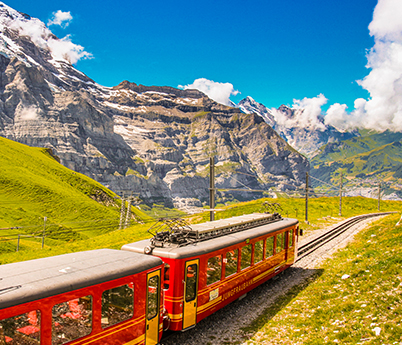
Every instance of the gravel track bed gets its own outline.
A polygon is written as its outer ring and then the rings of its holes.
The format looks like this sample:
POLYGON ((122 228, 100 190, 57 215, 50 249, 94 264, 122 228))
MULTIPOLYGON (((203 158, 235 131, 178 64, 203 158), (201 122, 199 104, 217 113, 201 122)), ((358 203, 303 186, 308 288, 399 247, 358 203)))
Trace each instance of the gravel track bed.
MULTIPOLYGON (((174 345, 178 344, 189 345, 204 345, 209 344, 213 345, 241 343, 253 336, 253 333, 245 333, 241 329, 249 324, 263 313, 268 308, 281 296, 285 294, 293 287, 301 284, 318 271, 316 270, 322 261, 328 258, 336 251, 340 248, 344 247, 353 239, 354 235, 364 228, 374 220, 380 217, 376 217, 361 222, 355 225, 335 239, 329 242, 269 281, 259 286, 247 294, 247 296, 241 300, 237 300, 198 323, 196 327, 185 332, 178 332, 161 341, 161 345, 174 345)), ((299 246, 304 244, 319 236, 330 229, 328 228, 321 230, 317 230, 301 238, 299 242, 299 246)))

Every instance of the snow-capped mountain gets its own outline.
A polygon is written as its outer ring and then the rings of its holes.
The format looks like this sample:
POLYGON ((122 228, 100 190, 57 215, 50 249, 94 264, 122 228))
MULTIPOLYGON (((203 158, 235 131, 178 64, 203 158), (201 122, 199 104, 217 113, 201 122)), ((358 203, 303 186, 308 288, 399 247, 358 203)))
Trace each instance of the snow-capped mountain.
POLYGON ((252 97, 248 96, 246 98, 241 100, 237 105, 237 107, 239 107, 241 111, 247 114, 254 113, 258 114, 259 115, 264 118, 265 122, 271 126, 272 127, 274 127, 275 123, 275 118, 269 109, 262 104, 255 101, 252 97))
POLYGON ((252 97, 248 96, 240 101, 236 106, 243 112, 248 114, 255 113, 261 116, 267 124, 269 124, 274 130, 294 148, 306 156, 311 157, 315 154, 320 147, 330 142, 338 141, 348 139, 357 135, 355 132, 342 132, 331 126, 326 125, 321 117, 312 119, 307 116, 303 109, 295 109, 282 105, 277 109, 273 108, 271 110, 262 104, 255 101, 252 97))
POLYGON ((69 90, 78 87, 86 88, 99 87, 96 83, 84 74, 73 67, 73 65, 78 59, 92 56, 81 47, 71 42, 68 36, 62 39, 57 38, 39 19, 33 18, 26 14, 19 12, 0 2, 0 55, 10 60, 16 59, 28 67, 35 67, 39 69, 43 75, 48 84, 62 90, 69 90))
POLYGON ((83 48, 72 43, 69 38, 59 39, 39 20, 14 10, 0 2, 0 135, 29 145, 51 148, 62 164, 78 172, 84 173, 116 191, 127 190, 139 193, 142 199, 149 203, 163 203, 183 208, 187 206, 200 206, 209 199, 208 165, 210 156, 215 154, 218 188, 242 188, 239 192, 221 193, 220 198, 252 199, 260 195, 244 192, 244 186, 254 189, 267 189, 271 186, 283 191, 290 185, 297 186, 301 185, 308 167, 308 160, 296 152, 257 114, 245 115, 238 109, 218 104, 197 90, 180 90, 172 87, 139 85, 125 81, 112 88, 101 86, 72 66, 78 58, 91 56, 83 48))

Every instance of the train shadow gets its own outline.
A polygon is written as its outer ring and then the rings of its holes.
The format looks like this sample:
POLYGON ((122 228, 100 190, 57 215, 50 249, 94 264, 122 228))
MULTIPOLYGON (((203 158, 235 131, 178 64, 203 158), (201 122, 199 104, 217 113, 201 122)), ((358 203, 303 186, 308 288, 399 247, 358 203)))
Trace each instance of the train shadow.
POLYGON ((320 269, 306 269, 298 267, 290 267, 285 271, 251 291, 244 298, 235 301, 198 323, 195 328, 184 332, 174 332, 163 338, 160 344, 165 345, 181 344, 186 345, 203 345, 240 344, 250 338, 256 333, 279 312, 283 309, 301 292, 323 274, 324 270, 320 269))

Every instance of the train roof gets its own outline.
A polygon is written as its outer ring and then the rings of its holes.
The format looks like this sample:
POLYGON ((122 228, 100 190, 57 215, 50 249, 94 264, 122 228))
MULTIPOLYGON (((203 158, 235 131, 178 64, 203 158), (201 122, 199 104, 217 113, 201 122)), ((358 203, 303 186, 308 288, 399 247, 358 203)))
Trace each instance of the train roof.
POLYGON ((0 265, 0 309, 1 309, 55 295, 116 279, 145 271, 161 264, 161 259, 155 257, 130 253, 124 251, 108 249, 85 251, 15 263, 0 265))
MULTIPOLYGON (((201 255, 235 245, 245 241, 248 239, 252 239, 287 228, 294 225, 299 224, 297 219, 282 218, 281 220, 255 227, 250 229, 228 234, 218 237, 203 241, 191 243, 185 246, 181 246, 169 243, 161 247, 154 247, 151 254, 159 257, 179 259, 187 258, 201 255)), ((144 253, 144 248, 151 245, 151 239, 147 239, 122 246, 122 250, 130 251, 138 253, 144 253)))

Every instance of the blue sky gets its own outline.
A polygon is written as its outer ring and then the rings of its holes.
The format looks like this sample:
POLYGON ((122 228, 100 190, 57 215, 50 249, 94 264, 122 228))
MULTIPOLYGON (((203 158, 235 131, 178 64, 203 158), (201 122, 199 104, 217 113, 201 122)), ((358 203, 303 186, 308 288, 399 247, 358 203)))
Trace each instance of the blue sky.
POLYGON ((354 99, 359 97, 368 98, 368 93, 355 82, 368 74, 366 52, 375 44, 369 33, 368 26, 372 19, 376 0, 342 0, 334 1, 308 0, 210 1, 119 1, 115 2, 71 1, 11 0, 4 3, 17 10, 26 13, 47 23, 56 11, 70 12, 72 19, 67 27, 53 25, 49 28, 60 38, 70 34, 73 42, 82 45, 94 58, 80 61, 75 66, 101 85, 114 86, 125 80, 146 85, 174 86, 191 84, 195 79, 202 78, 222 83, 231 83, 240 94, 231 97, 235 102, 249 95, 268 107, 278 107, 282 104, 292 105, 294 98, 315 97, 321 93, 332 103, 345 103, 352 109, 354 99))

